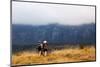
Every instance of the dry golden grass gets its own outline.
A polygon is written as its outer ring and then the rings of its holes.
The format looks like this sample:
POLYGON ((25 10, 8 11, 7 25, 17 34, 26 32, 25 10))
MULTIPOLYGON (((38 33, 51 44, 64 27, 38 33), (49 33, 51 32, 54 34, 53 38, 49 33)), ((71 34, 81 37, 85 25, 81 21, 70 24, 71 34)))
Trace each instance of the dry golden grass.
POLYGON ((16 53, 17 54, 12 55, 12 65, 24 65, 25 63, 25 65, 29 64, 27 65, 32 64, 41 64, 56 63, 69 62, 73 62, 88 61, 92 61, 96 60, 95 55, 95 48, 93 47, 86 47, 83 49, 76 48, 72 49, 70 47, 70 49, 56 50, 52 52, 47 56, 43 57, 45 56, 37 56, 39 55, 35 52, 30 52, 28 51, 16 53))

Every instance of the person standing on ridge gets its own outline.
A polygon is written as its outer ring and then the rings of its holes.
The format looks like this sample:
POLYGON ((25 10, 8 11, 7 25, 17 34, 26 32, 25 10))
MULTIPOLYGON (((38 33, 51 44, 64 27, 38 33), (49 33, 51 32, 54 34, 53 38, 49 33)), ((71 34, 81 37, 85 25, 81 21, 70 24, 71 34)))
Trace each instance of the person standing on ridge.
POLYGON ((43 50, 44 56, 47 56, 48 48, 48 44, 46 40, 44 40, 43 43, 43 50))
POLYGON ((39 57, 40 56, 43 55, 43 45, 39 40, 38 44, 38 48, 37 46, 38 52, 39 57))

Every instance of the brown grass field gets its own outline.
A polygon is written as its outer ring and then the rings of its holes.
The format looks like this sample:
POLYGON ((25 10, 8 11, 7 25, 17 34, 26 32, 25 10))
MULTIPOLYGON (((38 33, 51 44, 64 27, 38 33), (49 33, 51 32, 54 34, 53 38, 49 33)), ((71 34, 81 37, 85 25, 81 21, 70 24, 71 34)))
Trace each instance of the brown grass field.
POLYGON ((56 50, 55 50, 48 54, 48 56, 43 57, 45 56, 38 56, 38 54, 37 53, 33 51, 34 52, 30 51, 25 51, 16 53, 12 55, 12 65, 25 65, 23 64, 27 65, 34 64, 32 65, 37 64, 41 64, 56 63, 70 62, 74 62, 89 61, 95 61, 96 60, 95 55, 95 47, 91 46, 93 47, 86 47, 82 49, 76 48, 71 49, 73 48, 66 49, 56 50))

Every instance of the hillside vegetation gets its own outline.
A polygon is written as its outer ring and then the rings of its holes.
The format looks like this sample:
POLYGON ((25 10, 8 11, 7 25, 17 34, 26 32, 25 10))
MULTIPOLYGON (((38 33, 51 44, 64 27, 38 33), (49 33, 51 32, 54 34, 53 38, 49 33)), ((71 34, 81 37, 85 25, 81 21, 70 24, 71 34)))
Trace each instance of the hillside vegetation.
POLYGON ((87 61, 95 61, 96 60, 95 55, 95 47, 91 46, 93 47, 84 47, 83 49, 77 48, 72 48, 74 49, 70 48, 58 50, 55 50, 49 53, 48 56, 43 57, 45 56, 38 56, 38 54, 34 51, 25 51, 16 53, 12 55, 12 65, 24 65, 37 64, 41 64, 56 63, 70 62, 74 62, 87 61))

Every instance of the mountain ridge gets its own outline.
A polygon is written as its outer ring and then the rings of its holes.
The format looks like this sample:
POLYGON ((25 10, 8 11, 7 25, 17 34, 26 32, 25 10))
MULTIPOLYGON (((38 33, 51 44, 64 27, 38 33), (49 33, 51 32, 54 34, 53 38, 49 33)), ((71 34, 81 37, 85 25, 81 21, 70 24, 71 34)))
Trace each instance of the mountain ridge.
POLYGON ((30 25, 14 24, 12 24, 12 44, 23 44, 21 45, 28 44, 35 44, 39 41, 47 40, 49 43, 61 43, 76 44, 84 43, 89 44, 95 44, 95 34, 96 36, 95 24, 93 23, 89 24, 85 24, 76 26, 70 25, 53 24, 43 25, 36 26, 30 25))

